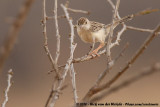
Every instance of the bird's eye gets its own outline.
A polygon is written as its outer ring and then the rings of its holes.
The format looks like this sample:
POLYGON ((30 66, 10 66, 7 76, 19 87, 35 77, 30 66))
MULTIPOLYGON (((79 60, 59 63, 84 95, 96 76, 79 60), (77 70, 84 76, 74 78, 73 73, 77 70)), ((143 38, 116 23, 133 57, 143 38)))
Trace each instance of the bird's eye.
POLYGON ((87 24, 87 21, 84 23, 87 24))

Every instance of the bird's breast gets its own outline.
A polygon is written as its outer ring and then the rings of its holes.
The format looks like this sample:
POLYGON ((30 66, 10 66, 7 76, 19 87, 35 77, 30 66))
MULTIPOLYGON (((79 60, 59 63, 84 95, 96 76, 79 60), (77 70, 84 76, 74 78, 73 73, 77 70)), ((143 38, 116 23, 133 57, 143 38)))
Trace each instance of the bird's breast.
POLYGON ((91 32, 88 30, 83 29, 79 28, 77 28, 77 32, 82 41, 83 41, 87 43, 93 43, 93 38, 91 32))

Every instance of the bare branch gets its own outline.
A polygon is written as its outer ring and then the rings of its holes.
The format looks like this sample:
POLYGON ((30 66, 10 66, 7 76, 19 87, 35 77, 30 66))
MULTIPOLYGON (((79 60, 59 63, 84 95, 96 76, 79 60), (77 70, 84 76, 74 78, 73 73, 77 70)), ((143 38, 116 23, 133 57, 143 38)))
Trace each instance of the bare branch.
MULTIPOLYGON (((57 66, 55 62, 56 61, 54 61, 49 49, 48 44, 48 40, 46 28, 47 28, 46 23, 46 16, 47 18, 46 11, 46 0, 43 0, 43 14, 42 25, 43 29, 44 41, 44 48, 50 62, 51 62, 52 68, 53 70, 54 68, 54 72, 55 71, 58 78, 59 78, 58 67, 55 66, 57 66)), ((59 52, 59 47, 57 47, 57 48, 59 52)), ((57 42, 58 45, 60 42, 57 42)), ((59 35, 57 38, 59 39, 59 35)), ((59 54, 58 52, 58 56, 59 58, 59 54)), ((58 31, 57 36, 59 33, 58 31)), ((58 29, 57 27, 56 31, 58 29)), ((56 60, 58 60, 57 58, 56 60)))
POLYGON ((118 32, 117 37, 116 35, 117 38, 114 43, 111 43, 109 47, 110 49, 117 45, 119 45, 119 43, 121 39, 120 38, 121 36, 127 29, 126 25, 124 24, 122 29, 118 32))
POLYGON ((147 32, 152 33, 154 30, 147 29, 139 28, 131 26, 127 26, 127 29, 132 30, 134 30, 142 32, 147 32))
POLYGON ((116 7, 115 7, 113 16, 112 21, 109 32, 108 36, 107 47, 107 62, 108 60, 107 64, 108 63, 107 65, 108 67, 111 60, 111 53, 110 49, 112 49, 110 47, 113 35, 114 25, 118 11, 119 6, 120 2, 120 0, 117 0, 116 7))
POLYGON ((115 6, 111 0, 107 0, 110 4, 113 10, 114 8, 115 10, 115 6))
POLYGON ((102 92, 102 93, 98 95, 91 99, 91 102, 93 102, 101 100, 104 98, 105 98, 111 94, 116 92, 122 89, 123 88, 128 86, 139 80, 144 78, 145 77, 149 76, 153 74, 158 73, 157 71, 160 71, 160 63, 157 63, 152 66, 144 70, 142 73, 138 74, 138 75, 126 80, 122 83, 117 86, 113 87, 110 89, 109 90, 109 91, 102 92))
POLYGON ((158 25, 158 28, 157 26, 151 36, 150 35, 138 50, 135 54, 130 60, 127 64, 122 70, 123 71, 118 72, 118 74, 117 74, 108 82, 98 87, 94 87, 90 89, 84 98, 85 101, 88 101, 89 99, 90 98, 97 93, 107 88, 119 79, 123 73, 125 73, 128 69, 129 67, 130 69, 131 64, 133 64, 139 56, 143 53, 146 48, 151 42, 158 34, 159 31, 160 33, 160 25, 158 25))
POLYGON ((54 106, 56 102, 59 97, 59 93, 63 83, 70 68, 72 63, 74 51, 76 47, 77 44, 74 43, 74 25, 72 24, 72 20, 70 19, 69 14, 66 7, 62 4, 61 5, 61 6, 63 9, 65 13, 67 19, 69 23, 71 30, 70 47, 71 45, 70 56, 66 64, 64 69, 63 74, 61 77, 61 79, 59 79, 56 89, 55 93, 54 94, 51 102, 49 106, 51 107, 55 107, 54 106))
POLYGON ((4 45, 2 47, 3 50, 0 56, 0 73, 1 71, 3 66, 8 57, 13 49, 17 39, 19 33, 21 28, 23 25, 27 16, 32 5, 34 1, 35 0, 26 0, 22 7, 21 6, 20 11, 18 15, 10 29, 9 29, 7 37, 8 37, 4 43, 4 45))
POLYGON ((8 85, 5 91, 5 99, 3 103, 2 102, 2 107, 6 107, 6 105, 9 99, 8 96, 9 90, 10 92, 10 88, 12 84, 11 78, 12 80, 13 74, 12 70, 11 68, 8 72, 8 77, 7 82, 8 80, 8 85))
POLYGON ((88 11, 80 10, 69 8, 67 8, 67 10, 75 13, 81 13, 89 15, 91 13, 88 11))
POLYGON ((60 54, 60 38, 59 29, 57 17, 57 0, 55 0, 54 13, 55 24, 56 30, 57 44, 57 46, 55 58, 55 66, 58 71, 58 65, 57 64, 60 54))
POLYGON ((75 74, 73 63, 71 65, 71 69, 69 70, 71 70, 70 74, 72 79, 72 85, 74 97, 74 106, 76 106, 76 104, 78 101, 78 97, 77 93, 76 82, 75 78, 76 72, 75 74))
MULTIPOLYGON (((88 11, 80 10, 76 9, 68 8, 68 5, 67 8, 66 6, 67 10, 75 13, 80 13, 89 15, 91 13, 88 11)), ((62 18, 66 18, 66 16, 65 15, 61 15, 56 17, 59 18, 57 19, 62 18)), ((47 20, 53 20, 55 17, 46 17, 47 20)))

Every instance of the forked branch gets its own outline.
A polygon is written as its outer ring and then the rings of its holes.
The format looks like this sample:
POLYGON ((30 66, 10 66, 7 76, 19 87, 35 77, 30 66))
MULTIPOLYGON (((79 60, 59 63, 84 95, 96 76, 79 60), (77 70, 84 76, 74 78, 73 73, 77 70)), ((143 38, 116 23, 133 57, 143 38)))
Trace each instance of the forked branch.
POLYGON ((121 75, 125 73, 136 60, 144 51, 151 42, 158 34, 160 31, 160 23, 155 29, 151 35, 152 36, 149 36, 146 40, 134 55, 128 62, 124 68, 119 72, 108 82, 100 86, 91 88, 87 93, 84 98, 83 100, 88 102, 91 97, 101 91, 109 87, 121 77, 121 75))

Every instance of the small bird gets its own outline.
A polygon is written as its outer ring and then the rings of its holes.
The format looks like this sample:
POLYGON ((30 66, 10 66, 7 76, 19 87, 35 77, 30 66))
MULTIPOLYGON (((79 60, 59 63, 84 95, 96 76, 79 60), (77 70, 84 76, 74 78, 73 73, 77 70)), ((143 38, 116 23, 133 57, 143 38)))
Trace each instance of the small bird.
MULTIPOLYGON (((96 53, 100 50, 98 49, 102 49, 100 48, 104 47, 105 43, 105 40, 108 35, 110 31, 111 24, 106 25, 98 22, 90 21, 86 18, 84 17, 80 17, 82 18, 78 19, 77 24, 77 32, 82 41, 86 42, 87 43, 93 43, 93 44, 97 42, 100 42, 100 45, 97 47, 99 48, 97 48, 90 53, 90 55, 94 54, 98 56, 100 56, 96 53)), ((120 22, 120 21, 118 22, 113 24, 113 30, 120 22)))
POLYGON ((113 29, 118 25, 124 22, 131 20, 136 16, 142 16, 140 15, 150 14, 150 13, 159 11, 159 9, 149 9, 147 10, 141 11, 137 13, 126 16, 118 20, 117 20, 112 24, 110 24, 106 25, 98 22, 90 21, 86 18, 84 17, 79 18, 77 22, 76 29, 77 27, 77 32, 82 41, 86 42, 87 43, 91 43, 93 44, 97 42, 100 42, 100 45, 94 50, 89 54, 91 55, 96 54, 94 55, 100 56, 96 53, 103 47, 104 47, 105 43, 105 40, 106 38, 109 34, 111 26, 112 26, 113 29))

